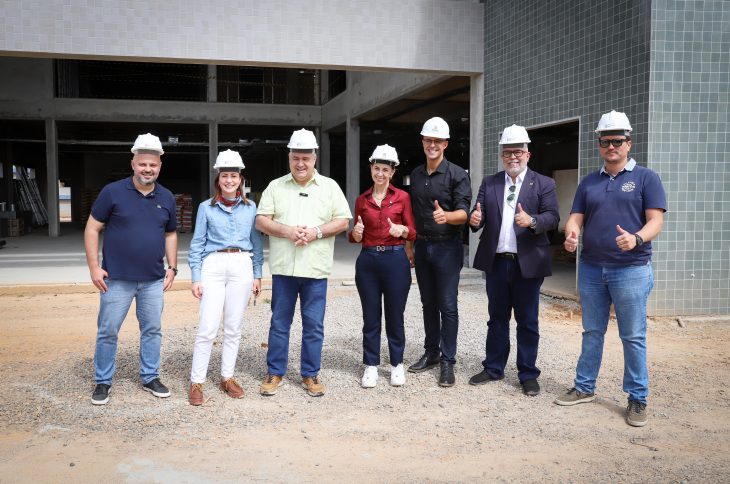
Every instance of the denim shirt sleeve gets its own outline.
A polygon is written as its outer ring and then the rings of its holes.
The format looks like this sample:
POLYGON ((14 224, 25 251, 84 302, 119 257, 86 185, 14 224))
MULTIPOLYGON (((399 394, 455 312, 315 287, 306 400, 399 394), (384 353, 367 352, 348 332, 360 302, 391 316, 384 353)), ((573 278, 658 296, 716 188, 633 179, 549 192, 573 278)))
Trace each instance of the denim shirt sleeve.
POLYGON ((255 204, 251 202, 253 206, 253 215, 254 221, 251 227, 250 238, 253 248, 253 274, 255 279, 262 279, 262 268, 264 260, 263 251, 263 243, 261 233, 256 229, 255 225, 256 209, 255 204))
POLYGON ((207 202, 204 202, 199 205, 196 219, 194 235, 191 241, 188 258, 188 262, 191 269, 192 279, 192 283, 200 282, 203 256, 207 237, 207 223, 206 208, 207 202))

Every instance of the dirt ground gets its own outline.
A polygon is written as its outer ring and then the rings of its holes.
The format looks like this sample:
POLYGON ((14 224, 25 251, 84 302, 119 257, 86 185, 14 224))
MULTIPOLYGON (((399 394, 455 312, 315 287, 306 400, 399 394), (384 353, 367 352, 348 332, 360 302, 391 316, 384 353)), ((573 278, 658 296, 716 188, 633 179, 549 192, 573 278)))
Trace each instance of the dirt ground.
MULTIPOLYGON (((622 352, 614 324, 609 331, 596 402, 563 409, 551 402, 570 386, 580 345, 580 316, 572 303, 543 299, 541 318, 541 396, 531 398, 521 395, 512 355, 505 380, 474 388, 466 383, 469 376, 479 371, 484 346, 486 302, 482 287, 463 287, 460 293, 461 324, 457 385, 449 390, 437 387, 435 372, 411 375, 403 388, 390 387, 385 357, 377 389, 360 389, 360 316, 355 288, 330 289, 322 375, 329 391, 323 398, 308 398, 299 386, 296 323, 293 328, 290 368, 286 382, 275 397, 258 396, 258 383, 265 372, 265 342, 269 311, 265 293, 255 308, 250 306, 236 376, 248 393, 243 400, 231 400, 214 389, 214 377, 206 385, 207 404, 197 408, 188 406, 185 393, 197 320, 197 303, 186 290, 168 292, 165 307, 162 378, 174 394, 168 399, 156 399, 142 390, 136 380, 138 333, 133 315, 123 325, 115 380, 109 405, 93 407, 89 400, 93 386, 92 362, 98 294, 0 294, 0 391, 4 398, 0 408, 0 482, 345 482, 588 482, 730 482, 730 408, 727 391, 730 375, 730 327, 719 323, 693 323, 682 329, 671 319, 651 320, 648 328, 651 389, 648 426, 638 429, 627 426, 622 418, 626 399, 621 390, 622 352)), ((417 292, 412 290, 407 311, 407 364, 419 356, 422 342, 417 292)), ((216 375, 220 349, 214 351, 209 375, 216 375)))

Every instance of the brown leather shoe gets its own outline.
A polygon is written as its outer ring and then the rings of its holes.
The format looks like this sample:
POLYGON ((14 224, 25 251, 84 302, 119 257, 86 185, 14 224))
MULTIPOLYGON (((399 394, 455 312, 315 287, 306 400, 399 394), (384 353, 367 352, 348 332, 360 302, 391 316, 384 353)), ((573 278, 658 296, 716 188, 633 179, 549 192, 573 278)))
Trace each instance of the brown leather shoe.
POLYGON ((190 405, 199 406, 203 404, 204 400, 203 389, 203 385, 199 383, 191 383, 188 396, 190 405))
POLYGON ((313 377, 307 377, 303 378, 302 385, 307 391, 308 395, 315 397, 324 395, 325 389, 325 385, 319 381, 318 375, 313 377))
POLYGON ((283 380, 282 376, 276 375, 268 374, 265 378, 260 387, 260 395, 270 396, 276 394, 277 388, 283 384, 283 380))
POLYGON ((236 399, 243 398, 245 394, 244 390, 241 387, 235 380, 235 379, 231 377, 225 380, 221 379, 219 386, 220 390, 227 394, 229 396, 236 399))

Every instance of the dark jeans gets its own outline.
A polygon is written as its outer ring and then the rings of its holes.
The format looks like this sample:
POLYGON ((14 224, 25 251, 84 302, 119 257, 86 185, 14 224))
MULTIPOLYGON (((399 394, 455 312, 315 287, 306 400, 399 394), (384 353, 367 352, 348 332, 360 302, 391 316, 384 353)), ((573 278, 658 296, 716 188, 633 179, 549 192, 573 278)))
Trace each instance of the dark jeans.
POLYGON ((271 304, 272 314, 268 340, 267 363, 269 374, 282 376, 286 374, 287 368, 290 331, 297 299, 299 296, 302 322, 301 359, 300 373, 302 377, 308 377, 315 376, 319 373, 324 333, 324 321, 327 285, 327 279, 318 279, 277 275, 272 275, 272 299, 271 304))
POLYGON ((536 367, 539 339, 538 317, 539 303, 539 291, 544 278, 522 278, 518 260, 495 258, 492 273, 486 275, 486 290, 488 297, 489 320, 486 341, 486 356, 483 365, 487 373, 494 378, 502 378, 510 351, 509 324, 513 310, 517 325, 516 330, 517 351, 516 362, 520 382, 540 377, 540 370, 536 367))
POLYGON ((436 356, 440 355, 441 361, 455 363, 459 319, 457 303, 458 287, 463 260, 463 249, 461 237, 444 241, 431 241, 417 240, 415 246, 415 269, 422 303, 425 335, 424 349, 426 353, 436 356))
POLYGON ((372 249, 364 249, 357 258, 356 267, 356 283, 361 301, 363 314, 363 364, 370 366, 376 366, 380 364, 381 323, 383 308, 385 313, 385 325, 391 365, 396 366, 402 363, 405 344, 404 319, 404 312, 411 284, 410 265, 402 246, 398 246, 393 250, 379 252, 372 249))

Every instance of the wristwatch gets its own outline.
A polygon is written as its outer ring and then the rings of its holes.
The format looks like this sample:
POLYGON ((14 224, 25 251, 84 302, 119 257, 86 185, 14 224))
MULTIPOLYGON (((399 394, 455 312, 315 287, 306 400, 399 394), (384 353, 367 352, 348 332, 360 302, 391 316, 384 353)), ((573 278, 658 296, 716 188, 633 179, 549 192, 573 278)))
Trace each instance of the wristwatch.
POLYGON ((636 244, 635 248, 637 248, 643 244, 644 242, 643 238, 637 233, 634 234, 636 240, 636 244))
POLYGON ((172 270, 176 277, 178 274, 178 269, 176 267, 168 266, 167 270, 172 270))
POLYGON ((319 226, 316 226, 315 229, 317 233, 316 236, 317 239, 322 239, 324 235, 323 234, 319 226))
POLYGON ((531 217, 531 221, 529 227, 531 229, 535 229, 535 228, 537 224, 537 220, 533 217, 531 217))

